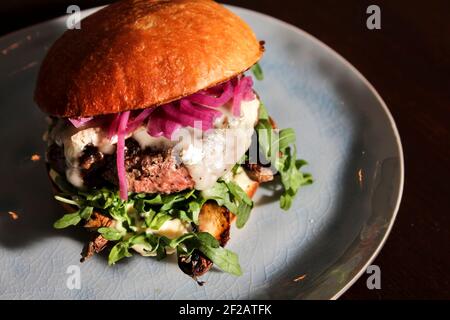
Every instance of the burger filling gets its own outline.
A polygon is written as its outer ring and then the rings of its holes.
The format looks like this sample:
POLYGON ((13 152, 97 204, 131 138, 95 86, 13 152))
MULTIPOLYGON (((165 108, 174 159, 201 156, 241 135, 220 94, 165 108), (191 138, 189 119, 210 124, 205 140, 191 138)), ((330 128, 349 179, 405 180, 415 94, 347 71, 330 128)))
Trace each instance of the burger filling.
MULTIPOLYGON (((195 128, 186 127, 175 133, 174 140, 162 136, 154 137, 149 134, 145 125, 141 125, 127 135, 125 142, 125 167, 128 191, 140 193, 161 193, 168 194, 188 189, 205 190, 211 188, 218 179, 228 173, 236 162, 240 160, 250 146, 255 125, 258 119, 259 100, 255 98, 241 103, 241 115, 237 117, 229 113, 230 103, 220 108, 222 114, 216 118, 211 129, 204 132, 195 128)), ((108 138, 107 128, 95 123, 77 128, 64 119, 55 119, 47 138, 49 145, 47 157, 51 167, 61 174, 74 186, 81 189, 100 188, 109 184, 119 187, 117 167, 117 137, 108 138)), ((146 125, 151 126, 151 117, 146 125)))

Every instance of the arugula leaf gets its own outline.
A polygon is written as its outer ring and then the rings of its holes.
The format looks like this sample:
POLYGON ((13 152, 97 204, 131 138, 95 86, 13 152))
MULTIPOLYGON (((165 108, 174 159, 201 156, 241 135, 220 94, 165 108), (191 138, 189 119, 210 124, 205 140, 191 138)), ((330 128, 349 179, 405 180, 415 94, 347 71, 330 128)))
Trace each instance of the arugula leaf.
MULTIPOLYGON (((206 200, 201 197, 198 197, 198 198, 189 202, 188 205, 187 213, 189 213, 189 217, 192 221, 194 224, 198 225, 198 218, 202 207, 206 200)), ((185 219, 183 220, 188 220, 186 219, 185 219)))
POLYGON ((148 240, 147 239, 147 234, 143 233, 142 234, 136 235, 135 235, 128 240, 130 245, 131 246, 135 244, 149 244, 148 240))
POLYGON ((121 203, 118 193, 107 189, 108 188, 101 188, 103 189, 87 191, 83 192, 84 191, 78 191, 78 195, 85 198, 85 203, 96 208, 102 209, 106 209, 110 207, 115 206, 121 203))
POLYGON ((242 271, 239 262, 238 256, 233 252, 229 250, 219 247, 216 248, 202 244, 199 249, 200 251, 222 270, 231 274, 238 276, 242 275, 242 271))
POLYGON ((162 195, 161 194, 157 194, 152 198, 147 198, 142 200, 143 205, 162 205, 164 203, 162 199, 162 195))
POLYGON ((130 245, 129 241, 121 241, 123 242, 118 242, 111 250, 108 257, 108 264, 111 265, 115 264, 118 261, 126 257, 131 257, 132 255, 129 251, 129 245, 130 245))
POLYGON ((239 212, 237 216, 236 225, 239 229, 243 228, 250 216, 251 211, 253 206, 250 206, 244 203, 241 203, 238 208, 238 212, 239 212))
POLYGON ((129 245, 130 249, 131 248, 135 245, 141 245, 144 252, 145 252, 145 256, 153 256, 157 255, 157 251, 161 241, 159 237, 155 235, 142 233, 142 234, 132 236, 128 241, 126 241, 129 245))
POLYGON ((232 181, 225 182, 225 183, 231 193, 234 197, 236 199, 240 202, 244 202, 244 203, 249 205, 252 206, 253 204, 252 200, 249 198, 247 194, 239 185, 232 181))
POLYGON ((291 154, 291 148, 289 147, 283 150, 283 155, 279 158, 276 166, 280 173, 282 183, 284 187, 284 191, 280 199, 280 207, 285 210, 287 210, 291 207, 292 201, 301 186, 307 185, 313 183, 312 175, 302 173, 300 169, 307 162, 303 160, 296 160, 295 157, 296 153, 296 149, 295 144, 293 150, 291 154))
POLYGON ((61 218, 54 223, 53 226, 54 228, 58 229, 62 229, 72 225, 76 225, 80 222, 82 218, 81 219, 80 211, 76 211, 76 212, 68 214, 66 214, 61 218))
POLYGON ((251 210, 253 207, 253 202, 248 196, 246 192, 237 184, 231 181, 227 181, 229 182, 225 182, 228 188, 234 199, 237 203, 237 209, 234 213, 237 217, 236 225, 238 228, 242 228, 248 220, 250 215, 251 210))
POLYGON ((117 241, 121 239, 123 235, 121 232, 114 228, 106 227, 102 227, 97 230, 103 237, 104 238, 111 241, 117 241))
POLYGON ((265 106, 261 101, 259 109, 259 119, 257 124, 255 127, 257 134, 257 139, 259 148, 263 153, 265 160, 269 161, 273 159, 272 149, 274 137, 275 134, 271 124, 269 115, 265 106))
POLYGON ((175 239, 172 239, 169 243, 169 247, 174 248, 175 248, 178 246, 182 243, 189 239, 195 238, 196 236, 196 234, 194 233, 187 233, 175 239))
POLYGON ((150 226, 152 222, 152 221, 156 214, 156 211, 150 208, 148 211, 144 211, 138 207, 136 207, 136 210, 139 212, 141 212, 141 217, 145 218, 144 219, 144 221, 147 227, 151 227, 150 226))
POLYGON ((169 246, 171 240, 163 236, 159 237, 154 236, 155 235, 149 235, 149 237, 153 237, 154 241, 156 242, 155 246, 156 256, 157 260, 161 260, 165 258, 167 256, 166 251, 166 247, 169 246))
POLYGON ((218 248, 220 245, 219 241, 213 236, 210 233, 206 232, 200 232, 195 234, 198 240, 202 243, 202 245, 208 246, 214 248, 218 248))
POLYGON ((156 256, 158 260, 164 258, 166 254, 165 247, 169 245, 170 240, 165 237, 160 236, 152 234, 147 234, 143 233, 143 234, 136 235, 132 237, 128 240, 130 248, 137 244, 142 245, 146 256, 156 256))
POLYGON ((80 217, 85 220, 88 220, 92 214, 93 212, 93 207, 89 206, 87 206, 80 210, 80 217))
POLYGON ((157 247, 156 252, 156 257, 158 261, 163 260, 167 255, 165 247, 160 245, 160 246, 157 247))
POLYGON ((154 230, 159 230, 164 223, 172 218, 170 215, 165 212, 159 212, 153 219, 150 224, 149 227, 154 230))
POLYGON ((128 214, 128 210, 127 212, 128 207, 126 202, 121 202, 116 205, 109 208, 109 214, 116 220, 120 222, 126 221, 130 226, 132 223, 131 219, 128 214))
POLYGON ((272 145, 271 141, 273 140, 272 135, 273 137, 273 130, 270 124, 269 120, 260 120, 257 124, 255 128, 257 133, 257 139, 260 150, 261 151, 262 151, 265 158, 265 160, 270 160, 272 156, 272 145))
POLYGON ((212 188, 202 191, 202 196, 207 200, 215 200, 219 206, 225 206, 228 210, 237 216, 237 227, 242 228, 245 224, 249 218, 250 212, 253 207, 253 203, 244 190, 240 186, 235 183, 231 181, 218 180, 212 188))
MULTIPOLYGON (((267 109, 264 104, 264 103, 260 101, 260 104, 258 113, 259 121, 264 120, 268 120, 269 122, 270 117, 268 113, 267 109)), ((272 128, 271 124, 270 127, 271 128, 272 128)))
POLYGON ((276 155, 274 166, 279 173, 281 178, 281 182, 283 186, 283 192, 280 198, 280 207, 286 211, 291 207, 293 199, 296 195, 300 187, 309 184, 313 182, 312 175, 301 172, 301 167, 307 163, 303 160, 296 159, 296 138, 294 130, 290 128, 280 130, 277 135, 270 122, 266 107, 261 103, 259 111, 259 120, 256 127, 258 135, 258 143, 263 152, 264 157, 268 160, 272 160, 276 155))
POLYGON ((252 66, 251 70, 256 79, 260 81, 264 79, 264 76, 263 71, 258 62, 252 66))
POLYGON ((176 194, 165 195, 162 197, 163 203, 163 207, 162 205, 161 210, 165 211, 168 210, 173 207, 176 203, 184 201, 191 196, 183 193, 174 193, 176 194))
POLYGON ((241 268, 239 264, 238 257, 236 254, 229 250, 222 248, 217 240, 210 234, 206 232, 202 232, 198 233, 189 233, 182 236, 177 239, 171 240, 170 247, 177 247, 177 251, 179 255, 185 255, 190 256, 196 248, 200 251, 222 270, 224 271, 238 276, 242 274, 241 268), (184 249, 182 245, 184 245, 184 249))
POLYGON ((201 194, 205 200, 215 200, 219 206, 224 206, 233 213, 237 212, 237 206, 230 197, 230 193, 228 188, 226 184, 222 181, 217 181, 213 186, 213 187, 207 190, 203 190, 201 194))
POLYGON ((296 143, 296 139, 295 132, 292 128, 287 128, 280 130, 278 135, 278 139, 273 142, 278 145, 279 150, 284 150, 290 146, 291 144, 295 144, 296 143))
MULTIPOLYGON (((134 207, 146 221, 146 225, 150 227, 155 216, 160 213, 165 213, 158 216, 158 219, 164 215, 168 215, 173 218, 179 218, 184 221, 198 223, 198 216, 202 203, 198 196, 199 191, 191 190, 181 192, 168 195, 160 195, 162 194, 144 196, 143 194, 137 194, 130 196, 135 198, 135 202, 134 207)), ((156 220, 152 227, 153 229, 156 222, 156 220)))

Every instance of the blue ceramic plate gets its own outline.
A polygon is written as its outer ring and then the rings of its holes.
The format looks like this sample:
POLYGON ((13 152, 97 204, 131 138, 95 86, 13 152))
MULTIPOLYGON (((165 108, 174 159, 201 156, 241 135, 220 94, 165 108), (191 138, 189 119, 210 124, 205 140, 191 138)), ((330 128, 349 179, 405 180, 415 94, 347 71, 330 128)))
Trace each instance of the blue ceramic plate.
POLYGON ((53 200, 43 161, 30 161, 30 156, 36 153, 43 156, 44 146, 41 137, 46 127, 44 116, 33 103, 32 96, 39 64, 53 41, 65 31, 65 18, 60 18, 13 33, 0 39, 0 102, 1 108, 0 133, 2 148, 0 160, 0 297, 4 299, 17 298, 48 299, 220 299, 285 298, 328 299, 338 297, 361 275, 380 250, 393 224, 400 201, 403 183, 403 159, 399 135, 387 107, 374 89, 357 70, 332 50, 305 32, 273 18, 252 11, 231 7, 250 24, 259 38, 265 40, 267 50, 261 63, 265 73, 264 81, 256 83, 257 90, 280 127, 292 127, 296 129, 300 156, 311 163, 306 169, 316 178, 313 185, 302 189, 291 210, 287 213, 280 210, 271 190, 260 188, 255 199, 257 206, 244 230, 233 230, 229 247, 239 254, 244 274, 238 278, 213 269, 203 279, 208 283, 201 287, 181 272, 173 257, 164 262, 138 256, 108 268, 105 257, 100 255, 83 264, 78 263, 85 233, 75 230, 55 231, 51 226, 62 210, 53 200), (67 282, 73 270, 72 266, 80 266, 81 289, 68 289, 67 282), (12 220, 7 211, 15 211, 20 217, 12 220))

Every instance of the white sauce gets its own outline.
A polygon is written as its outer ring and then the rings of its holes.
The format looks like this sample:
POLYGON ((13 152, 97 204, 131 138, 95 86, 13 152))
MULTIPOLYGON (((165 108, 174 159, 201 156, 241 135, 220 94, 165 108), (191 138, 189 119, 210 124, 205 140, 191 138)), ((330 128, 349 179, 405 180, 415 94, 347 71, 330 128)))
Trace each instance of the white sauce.
POLYGON ((81 176, 78 162, 84 148, 90 144, 99 148, 99 151, 105 154, 113 154, 116 148, 117 138, 110 140, 108 137, 106 132, 99 127, 90 127, 82 129, 76 129, 76 127, 64 125, 63 121, 59 120, 59 121, 50 133, 47 138, 49 142, 53 141, 60 146, 64 146, 64 153, 66 161, 66 178, 71 184, 79 188, 83 188, 84 187, 82 175, 81 176))
MULTIPOLYGON (((174 239, 179 237, 187 233, 193 231, 189 223, 184 222, 179 219, 167 220, 162 226, 161 226, 159 230, 154 230, 150 228, 146 228, 146 233, 156 234, 157 235, 164 236, 170 239, 174 239)), ((131 248, 140 254, 144 256, 156 256, 156 253, 151 253, 152 249, 151 247, 145 244, 134 244, 131 248)), ((172 254, 176 251, 174 249, 166 247, 166 254, 172 254)))
MULTIPOLYGON (((148 134, 145 127, 141 126, 126 138, 133 137, 139 144, 143 148, 151 147, 160 148, 174 147, 175 156, 186 166, 195 184, 195 188, 199 190, 209 189, 218 179, 231 170, 235 163, 239 161, 250 146, 255 125, 258 118, 259 100, 255 98, 251 101, 243 101, 241 105, 241 117, 233 117, 229 111, 229 104, 219 109, 224 113, 215 122, 215 128, 205 132, 192 128, 183 128, 177 131, 176 136, 171 141, 163 137, 153 137, 148 134)), ((70 183, 79 188, 83 188, 83 181, 80 171, 78 160, 84 148, 90 144, 97 147, 103 154, 114 154, 118 137, 109 140, 106 132, 99 127, 75 128, 60 120, 48 135, 49 143, 54 142, 64 147, 66 162, 66 178, 70 183)))
POLYGON ((131 246, 132 249, 138 253, 143 256, 155 256, 158 254, 151 252, 152 248, 149 246, 145 244, 135 244, 131 246))
POLYGON ((189 223, 181 221, 181 220, 177 218, 175 219, 169 220, 164 223, 158 230, 154 230, 150 228, 146 228, 146 233, 150 233, 162 236, 164 236, 170 239, 174 239, 179 237, 191 231, 191 227, 190 227, 189 223))
POLYGON ((235 175, 230 174, 228 177, 224 177, 224 180, 230 180, 234 182, 245 191, 247 192, 256 182, 250 179, 246 172, 240 166, 235 175))

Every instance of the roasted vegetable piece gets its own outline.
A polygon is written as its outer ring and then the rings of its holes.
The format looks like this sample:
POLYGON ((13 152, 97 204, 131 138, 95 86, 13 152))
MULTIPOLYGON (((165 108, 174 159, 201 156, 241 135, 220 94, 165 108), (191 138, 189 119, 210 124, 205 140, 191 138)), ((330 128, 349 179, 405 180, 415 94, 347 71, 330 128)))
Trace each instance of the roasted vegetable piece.
POLYGON ((204 204, 200 212, 199 217, 199 226, 198 228, 199 232, 208 232, 213 236, 219 241, 221 246, 225 246, 228 241, 230 237, 231 215, 228 209, 219 205, 215 202, 211 201, 204 204))
MULTIPOLYGON (((212 267, 213 263, 198 250, 194 250, 190 257, 182 256, 178 257, 178 264, 181 270, 186 274, 197 280, 197 276, 198 277, 206 273, 212 267)), ((200 284, 203 283, 196 281, 200 284)))

